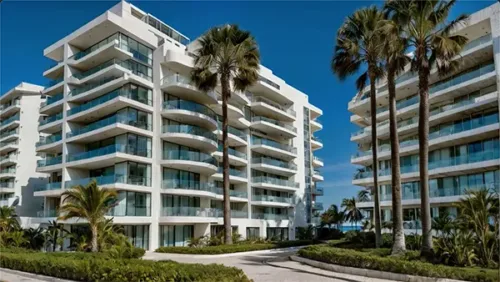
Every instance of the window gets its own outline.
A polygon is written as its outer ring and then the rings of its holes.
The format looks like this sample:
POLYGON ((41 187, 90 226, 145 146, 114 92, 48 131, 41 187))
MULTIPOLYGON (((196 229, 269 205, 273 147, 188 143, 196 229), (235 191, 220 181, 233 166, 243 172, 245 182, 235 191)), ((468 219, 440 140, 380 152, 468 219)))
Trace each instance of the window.
POLYGON ((282 228, 276 227, 274 228, 268 227, 266 231, 267 231, 266 237, 268 240, 279 241, 284 241, 289 239, 288 228, 282 228))
POLYGON ((125 226, 124 227, 124 231, 125 235, 129 238, 129 242, 136 247, 146 249, 150 248, 149 247, 149 225, 127 225, 125 226))
POLYGON ((194 237, 194 225, 164 225, 160 227, 160 246, 187 246, 188 240, 194 237))
POLYGON ((246 239, 248 240, 252 240, 259 239, 260 237, 260 228, 258 227, 247 227, 246 230, 246 239))

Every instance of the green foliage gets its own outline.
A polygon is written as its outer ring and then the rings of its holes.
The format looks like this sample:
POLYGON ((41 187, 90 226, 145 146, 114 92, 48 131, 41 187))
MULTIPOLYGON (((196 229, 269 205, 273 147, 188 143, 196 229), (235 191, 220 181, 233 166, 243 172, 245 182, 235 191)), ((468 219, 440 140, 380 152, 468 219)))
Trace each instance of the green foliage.
POLYGON ((324 228, 320 228, 316 230, 318 234, 317 237, 318 240, 336 240, 340 239, 344 237, 344 233, 341 231, 337 229, 324 228))
POLYGON ((307 240, 299 240, 295 241, 285 241, 270 243, 252 243, 228 245, 209 246, 196 248, 192 247, 161 247, 156 250, 156 252, 165 253, 193 254, 221 254, 254 251, 272 249, 280 248, 284 248, 308 245, 313 244, 315 241, 307 240))
POLYGON ((17 231, 21 229, 19 222, 17 219, 17 215, 15 212, 15 207, 4 206, 0 206, 0 232, 6 232, 17 231))
POLYGON ((298 227, 297 234, 297 238, 300 240, 310 240, 314 239, 314 227, 311 225, 307 226, 309 227, 298 227))
POLYGON ((29 242, 26 238, 23 231, 15 231, 7 233, 7 243, 6 245, 18 248, 24 247, 28 245, 30 243, 29 242))
POLYGON ((168 261, 162 261, 158 262, 133 259, 120 259, 102 258, 99 254, 85 253, 26 253, 0 252, 0 267, 77 281, 184 281, 231 282, 246 282, 250 281, 242 271, 233 267, 227 267, 215 264, 206 265, 196 264, 184 264, 168 261))
POLYGON ((407 250, 420 250, 422 245, 422 236, 417 234, 412 234, 410 235, 406 235, 405 238, 406 246, 407 250))
POLYGON ((435 249, 437 250, 437 254, 445 264, 449 265, 466 266, 470 266, 474 265, 474 261, 476 260, 476 256, 474 252, 475 242, 473 233, 469 231, 461 230, 457 230, 459 231, 449 233, 449 236, 441 237, 436 240, 436 244, 435 249))
POLYGON ((331 228, 331 225, 336 225, 338 228, 338 225, 342 224, 342 223, 344 219, 344 212, 340 211, 337 205, 332 205, 320 216, 321 218, 321 226, 325 226, 326 225, 331 228))
POLYGON ((353 198, 347 198, 343 199, 341 206, 342 207, 344 208, 344 214, 345 220, 350 221, 348 222, 355 223, 360 222, 363 218, 363 216, 360 209, 357 207, 356 198, 352 197, 353 198))
MULTIPOLYGON (((391 250, 382 251, 378 250, 374 251, 361 251, 338 248, 334 248, 323 245, 314 245, 299 250, 298 254, 303 257, 327 263, 364 269, 369 269, 397 273, 408 274, 420 276, 446 278, 464 280, 470 281, 493 282, 497 281, 498 277, 497 271, 489 269, 467 268, 453 267, 441 265, 435 265, 428 263, 415 260, 410 260, 406 257, 392 257, 387 255, 391 250)), ((414 252, 410 252, 411 257, 415 256, 414 252)))
POLYGON ((27 247, 34 250, 39 250, 43 247, 45 243, 45 239, 44 234, 45 230, 44 229, 39 227, 40 228, 33 229, 35 228, 29 228, 24 230, 24 235, 28 243, 27 247))

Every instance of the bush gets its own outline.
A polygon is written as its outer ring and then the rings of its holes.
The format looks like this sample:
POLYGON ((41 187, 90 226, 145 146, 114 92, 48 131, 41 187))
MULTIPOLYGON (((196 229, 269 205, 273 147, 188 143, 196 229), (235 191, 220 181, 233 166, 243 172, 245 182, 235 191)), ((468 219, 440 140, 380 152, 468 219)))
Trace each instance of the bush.
POLYGON ((193 254, 221 254, 254 251, 272 249, 280 248, 284 248, 308 245, 313 244, 315 241, 307 240, 299 240, 295 241, 285 241, 270 243, 238 244, 228 245, 210 246, 194 248, 192 247, 161 247, 156 250, 156 252, 165 253, 193 254))
POLYGON ((196 264, 184 264, 168 261, 162 261, 158 262, 133 259, 99 259, 96 254, 86 253, 61 253, 56 255, 53 253, 17 253, 7 252, 0 254, 0 267, 77 281, 191 281, 204 281, 211 282, 226 281, 246 282, 250 281, 242 271, 233 267, 227 267, 215 264, 206 265, 196 264))
POLYGON ((381 253, 367 252, 338 248, 334 248, 323 245, 309 246, 298 251, 299 255, 303 257, 323 262, 364 269, 370 269, 389 272, 421 276, 445 278, 473 281, 490 282, 497 281, 498 277, 497 271, 490 269, 468 268, 453 267, 441 265, 435 265, 419 261, 403 259, 401 257, 381 256, 381 253))
POLYGON ((321 240, 336 240, 340 239, 344 237, 344 233, 341 231, 337 229, 321 228, 319 229, 318 230, 318 239, 321 240))

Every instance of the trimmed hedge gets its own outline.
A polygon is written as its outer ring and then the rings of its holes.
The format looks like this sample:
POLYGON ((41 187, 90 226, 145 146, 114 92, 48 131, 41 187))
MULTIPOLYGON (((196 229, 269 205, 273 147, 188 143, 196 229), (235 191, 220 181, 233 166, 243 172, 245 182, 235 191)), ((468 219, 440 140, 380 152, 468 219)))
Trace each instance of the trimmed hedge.
POLYGON ((155 250, 156 252, 163 253, 194 254, 208 254, 206 255, 222 254, 253 251, 273 249, 282 248, 294 247, 299 246, 310 245, 315 243, 315 241, 309 240, 297 240, 295 241, 285 241, 270 243, 255 243, 253 244, 245 242, 237 244, 229 245, 210 246, 200 247, 161 247, 155 250))
POLYGON ((158 262, 134 259, 121 259, 101 258, 98 254, 82 253, 69 253, 54 255, 51 253, 21 253, 7 252, 5 253, 0 253, 0 267, 77 281, 157 281, 162 282, 179 281, 186 282, 190 281, 225 282, 247 282, 251 281, 241 270, 233 267, 227 267, 216 264, 205 265, 199 264, 186 264, 169 261, 160 261, 158 262))
POLYGON ((302 257, 328 263, 345 266, 366 269, 428 277, 444 278, 482 282, 498 282, 498 274, 497 270, 488 269, 455 267, 433 264, 415 260, 410 260, 399 257, 381 256, 385 252, 360 251, 349 249, 335 248, 324 245, 319 245, 315 246, 310 246, 299 250, 298 254, 302 257))

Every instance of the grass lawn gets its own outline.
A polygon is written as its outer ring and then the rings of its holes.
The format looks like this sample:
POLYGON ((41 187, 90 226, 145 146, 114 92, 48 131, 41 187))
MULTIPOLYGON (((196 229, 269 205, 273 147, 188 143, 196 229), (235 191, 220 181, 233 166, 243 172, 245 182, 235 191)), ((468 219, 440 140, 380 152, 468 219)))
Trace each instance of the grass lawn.
POLYGON ((203 254, 210 255, 243 252, 265 250, 282 248, 302 246, 314 244, 316 241, 308 240, 298 240, 296 241, 284 241, 278 242, 260 243, 256 243, 242 242, 231 245, 208 246, 198 247, 161 247, 156 250, 156 252, 163 253, 194 254, 203 254))

